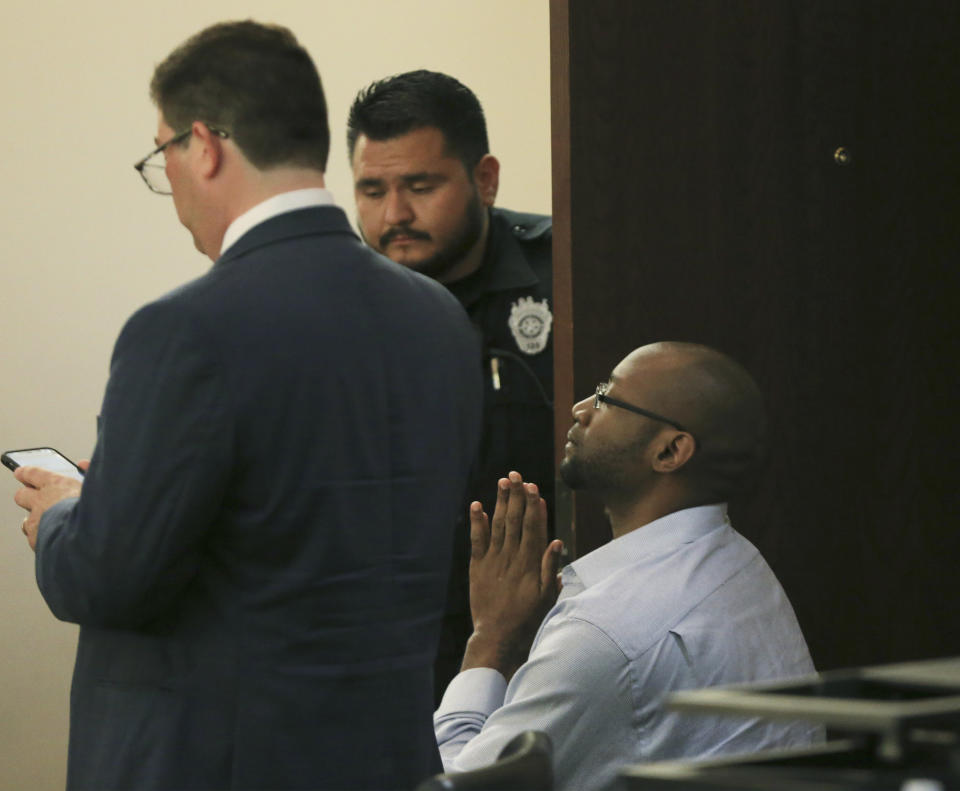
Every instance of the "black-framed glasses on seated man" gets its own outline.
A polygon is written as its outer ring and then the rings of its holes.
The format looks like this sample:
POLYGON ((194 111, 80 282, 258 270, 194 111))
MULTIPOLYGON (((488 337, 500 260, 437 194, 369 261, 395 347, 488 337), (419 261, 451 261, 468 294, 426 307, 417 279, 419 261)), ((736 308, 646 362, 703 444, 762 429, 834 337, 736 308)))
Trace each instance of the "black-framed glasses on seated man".
MULTIPOLYGON (((192 127, 175 135, 152 151, 145 157, 134 164, 134 168, 139 172, 145 183, 151 191, 163 195, 172 195, 172 188, 166 174, 165 161, 162 157, 163 152, 170 146, 181 142, 192 134, 192 127)), ((228 132, 208 125, 206 127, 214 134, 225 139, 230 136, 228 132)))
POLYGON ((680 423, 671 419, 650 411, 611 397, 606 394, 610 386, 610 382, 602 382, 597 385, 594 401, 594 408, 599 410, 601 403, 606 403, 641 415, 654 420, 666 423, 681 431, 693 434, 680 423))

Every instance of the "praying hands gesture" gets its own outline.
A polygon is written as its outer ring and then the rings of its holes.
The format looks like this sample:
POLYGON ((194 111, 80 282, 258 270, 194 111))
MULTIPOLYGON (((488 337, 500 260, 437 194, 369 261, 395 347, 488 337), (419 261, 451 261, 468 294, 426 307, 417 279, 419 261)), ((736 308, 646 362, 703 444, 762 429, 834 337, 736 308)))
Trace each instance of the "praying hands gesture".
POLYGON ((508 681, 526 659, 542 619, 555 602, 559 591, 557 577, 562 541, 548 542, 546 505, 535 484, 523 482, 519 473, 511 472, 508 478, 500 479, 492 523, 478 501, 470 505, 471 542, 470 581, 470 599, 474 630, 468 642, 461 670, 487 666, 500 671, 508 681))

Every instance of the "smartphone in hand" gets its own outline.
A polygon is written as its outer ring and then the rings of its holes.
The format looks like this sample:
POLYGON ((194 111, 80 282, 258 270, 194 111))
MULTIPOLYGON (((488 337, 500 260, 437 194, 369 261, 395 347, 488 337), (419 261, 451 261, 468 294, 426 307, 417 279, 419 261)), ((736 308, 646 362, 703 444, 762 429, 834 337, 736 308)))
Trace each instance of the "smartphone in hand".
POLYGON ((58 451, 50 447, 35 448, 6 451, 0 457, 2 464, 12 470, 22 466, 36 466, 83 481, 83 473, 76 464, 58 451))

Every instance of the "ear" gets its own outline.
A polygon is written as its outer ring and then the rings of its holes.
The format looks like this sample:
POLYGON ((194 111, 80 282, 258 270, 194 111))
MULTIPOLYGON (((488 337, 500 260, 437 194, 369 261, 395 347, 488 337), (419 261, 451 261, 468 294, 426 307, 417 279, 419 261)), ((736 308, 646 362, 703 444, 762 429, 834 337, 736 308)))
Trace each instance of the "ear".
POLYGON ((217 175, 222 165, 223 155, 223 143, 221 137, 213 132, 202 122, 194 121, 192 127, 193 137, 197 139, 200 148, 199 159, 199 171, 202 177, 209 179, 217 175))
POLYGON ((696 449, 696 442, 693 436, 687 432, 674 431, 668 434, 660 445, 653 461, 653 469, 658 472, 665 473, 673 473, 682 468, 693 456, 696 449))
POLYGON ((474 168, 473 177, 481 200, 484 206, 489 207, 493 205, 497 194, 499 183, 499 162, 493 155, 485 154, 474 168))

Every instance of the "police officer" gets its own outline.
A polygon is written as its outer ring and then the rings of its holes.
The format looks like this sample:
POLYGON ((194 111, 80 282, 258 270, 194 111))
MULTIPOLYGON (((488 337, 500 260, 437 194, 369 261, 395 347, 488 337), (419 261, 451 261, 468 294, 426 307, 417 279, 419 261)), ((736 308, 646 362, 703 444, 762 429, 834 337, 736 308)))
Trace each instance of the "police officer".
MULTIPOLYGON (((493 513, 497 480, 513 469, 522 469, 527 480, 537 482, 548 504, 548 514, 554 513, 551 219, 544 215, 524 214, 493 207, 498 188, 499 162, 489 152, 484 114, 474 93, 452 77, 420 69, 375 82, 358 94, 349 113, 347 139, 353 173, 358 224, 366 242, 381 253, 446 285, 466 309, 482 338, 485 390, 484 432, 467 501, 480 500, 488 513, 493 513)), ((449 604, 436 666, 437 701, 459 667, 465 643, 471 632, 468 596, 469 535, 464 504, 462 521, 456 526, 455 557, 451 574, 449 604)))

